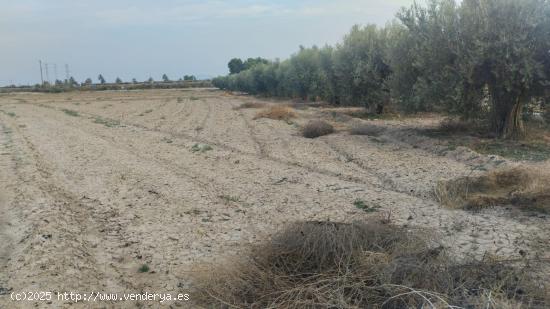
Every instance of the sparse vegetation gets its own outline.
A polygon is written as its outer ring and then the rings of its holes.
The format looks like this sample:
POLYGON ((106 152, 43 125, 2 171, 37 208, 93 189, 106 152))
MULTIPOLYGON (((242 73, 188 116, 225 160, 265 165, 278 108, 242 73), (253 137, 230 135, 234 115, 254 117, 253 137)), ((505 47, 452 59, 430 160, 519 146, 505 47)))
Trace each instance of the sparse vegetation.
POLYGON ((376 136, 374 137, 381 135, 384 131, 385 130, 383 127, 370 124, 361 124, 353 126, 350 130, 350 134, 353 135, 361 135, 376 136))
POLYGON ((267 118, 277 120, 285 120, 287 121, 293 118, 297 117, 296 112, 290 107, 283 105, 275 105, 264 109, 260 111, 255 115, 254 119, 267 118))
POLYGON ((514 205, 526 209, 536 210, 544 212, 550 212, 550 173, 550 169, 547 167, 536 168, 532 167, 515 167, 495 170, 480 176, 463 177, 456 179, 444 181, 440 181, 436 187, 435 192, 437 198, 444 205, 454 208, 477 209, 499 205, 514 205))
POLYGON ((150 271, 150 267, 147 264, 143 264, 143 266, 142 264, 138 270, 138 272, 142 273, 146 273, 150 271))
POLYGON ((362 210, 366 212, 376 212, 378 211, 380 207, 376 205, 372 206, 368 205, 368 203, 363 200, 359 199, 358 199, 353 202, 355 207, 362 210))
POLYGON ((223 194, 225 195, 220 195, 219 198, 223 200, 227 203, 231 202, 235 203, 240 201, 239 197, 230 195, 227 195, 223 194))
POLYGON ((542 308, 548 304, 545 293, 529 277, 527 268, 512 267, 513 263, 494 259, 458 261, 426 233, 418 230, 374 222, 363 223, 301 222, 291 225, 261 244, 254 245, 234 259, 213 267, 209 264, 206 271, 197 273, 196 284, 196 301, 205 307, 252 308, 443 308, 480 308, 500 309, 507 304, 537 308, 542 308))
POLYGON ((76 111, 67 109, 62 109, 62 111, 66 114, 74 117, 78 117, 79 115, 80 114, 76 111))
POLYGON ((192 152, 199 152, 203 153, 214 149, 209 145, 205 144, 197 143, 198 144, 194 144, 191 149, 192 152))
POLYGON ((321 120, 315 120, 308 122, 302 129, 302 136, 308 138, 315 138, 333 133, 334 129, 332 125, 325 121, 321 120))
POLYGON ((441 122, 439 126, 436 130, 441 133, 446 134, 459 134, 469 132, 473 125, 472 123, 469 123, 465 121, 453 118, 446 118, 441 122))
POLYGON ((420 130, 420 133, 431 137, 436 138, 448 143, 449 147, 454 149, 458 146, 464 146, 482 154, 495 155, 514 160, 537 161, 542 161, 550 159, 550 132, 540 126, 536 126, 532 123, 526 126, 523 140, 497 139, 492 138, 488 134, 484 125, 476 122, 466 122, 454 119, 445 119, 440 125, 434 128, 424 130, 420 130))
POLYGON ((245 109, 253 109, 266 107, 264 103, 256 102, 246 102, 241 104, 240 105, 233 108, 234 110, 245 109))
POLYGON ((116 127, 120 126, 120 122, 117 120, 109 119, 97 116, 98 117, 95 117, 93 122, 98 124, 102 124, 106 126, 107 127, 116 127))
POLYGON ((7 112, 6 114, 11 117, 16 117, 16 113, 12 112, 7 112))

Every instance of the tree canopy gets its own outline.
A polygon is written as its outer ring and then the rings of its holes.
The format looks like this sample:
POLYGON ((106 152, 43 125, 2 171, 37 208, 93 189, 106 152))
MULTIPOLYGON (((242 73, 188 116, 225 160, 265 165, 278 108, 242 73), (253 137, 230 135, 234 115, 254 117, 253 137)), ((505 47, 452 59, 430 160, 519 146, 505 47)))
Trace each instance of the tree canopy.
POLYGON ((300 98, 306 100, 322 100, 335 104, 362 106, 381 113, 386 105, 390 104, 405 112, 440 111, 458 115, 465 119, 483 119, 490 130, 500 137, 518 137, 523 133, 522 114, 523 107, 534 102, 548 102, 550 83, 550 2, 546 0, 464 0, 458 3, 453 0, 431 0, 424 6, 415 4, 398 12, 395 20, 384 27, 369 25, 364 27, 354 26, 337 46, 302 48, 287 60, 271 62, 261 58, 251 58, 245 61, 235 58, 229 62, 230 75, 213 79, 214 85, 220 88, 264 95, 300 98))
POLYGON ((106 82, 105 78, 101 75, 103 74, 99 74, 98 79, 101 84, 105 84, 106 82))
POLYGON ((229 72, 231 74, 237 74, 243 71, 248 70, 259 64, 268 64, 269 62, 268 60, 260 57, 256 57, 258 58, 249 58, 243 62, 244 61, 239 58, 234 58, 230 60, 228 64, 229 72))

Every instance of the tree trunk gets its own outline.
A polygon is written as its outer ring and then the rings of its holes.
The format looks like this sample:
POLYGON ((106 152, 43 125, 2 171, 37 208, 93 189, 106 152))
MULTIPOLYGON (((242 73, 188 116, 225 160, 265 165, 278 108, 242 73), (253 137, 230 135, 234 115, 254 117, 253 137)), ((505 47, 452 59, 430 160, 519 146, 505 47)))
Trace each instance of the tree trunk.
POLYGON ((525 129, 523 124, 522 113, 524 100, 522 92, 511 92, 503 90, 493 86, 493 87, 490 86, 489 90, 491 95, 492 107, 492 123, 493 129, 497 136, 502 138, 517 139, 522 138, 525 134, 525 129))
POLYGON ((520 98, 518 98, 517 102, 514 104, 505 121, 503 130, 502 135, 505 138, 517 139, 525 136, 525 128, 523 122, 522 115, 523 105, 520 98))
POLYGON ((379 104, 376 105, 376 114, 380 115, 383 114, 384 110, 384 104, 379 103, 379 104))

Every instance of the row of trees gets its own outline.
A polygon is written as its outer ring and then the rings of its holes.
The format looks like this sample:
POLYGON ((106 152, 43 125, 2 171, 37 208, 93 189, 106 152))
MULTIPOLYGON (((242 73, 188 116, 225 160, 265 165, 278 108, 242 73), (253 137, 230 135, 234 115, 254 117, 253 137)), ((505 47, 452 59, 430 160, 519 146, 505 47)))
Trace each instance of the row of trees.
POLYGON ((465 119, 483 118, 497 135, 504 137, 517 137, 523 133, 522 113, 523 107, 534 102, 548 105, 550 94, 550 2, 546 0, 463 0, 459 5, 453 0, 430 0, 426 6, 415 5, 401 10, 393 22, 381 28, 371 25, 364 27, 354 26, 338 46, 302 48, 287 60, 258 63, 238 72, 230 69, 232 74, 214 79, 212 83, 219 88, 272 96, 297 97, 307 100, 322 100, 341 105, 361 105, 380 113, 390 103, 406 112, 429 111, 443 111, 459 115, 465 119))
MULTIPOLYGON (((178 81, 197 81, 197 78, 193 75, 186 75, 182 78, 179 78, 178 81)), ((99 74, 97 78, 100 84, 105 84, 107 83, 105 78, 104 78, 102 74, 99 74)), ((162 81, 165 82, 172 82, 166 74, 162 74, 162 81)), ((93 80, 91 78, 87 78, 84 82, 83 84, 85 85, 89 85, 93 84, 93 80)), ((124 83, 121 78, 117 77, 115 80, 116 85, 117 84, 124 83)), ((149 77, 146 82, 152 83, 155 80, 151 77, 149 77)), ((132 83, 139 83, 136 78, 132 78, 132 83)), ((72 77, 70 78, 74 81, 72 77)))

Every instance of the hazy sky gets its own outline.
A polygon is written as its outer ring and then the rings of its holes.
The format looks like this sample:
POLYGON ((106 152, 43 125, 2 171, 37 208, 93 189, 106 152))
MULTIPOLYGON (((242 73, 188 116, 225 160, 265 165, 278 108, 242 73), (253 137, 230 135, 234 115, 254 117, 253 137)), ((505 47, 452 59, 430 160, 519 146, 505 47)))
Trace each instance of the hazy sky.
MULTIPOLYGON (((216 76, 227 72, 226 62, 233 57, 244 58, 262 56, 270 59, 279 58, 284 59, 297 50, 299 45, 309 46, 337 43, 353 24, 376 23, 382 25, 391 19, 401 6, 410 5, 413 0, 362 0, 272 1, 156 0, 0 0, 0 85, 38 83, 40 79, 38 59, 57 65, 57 77, 62 80, 65 76, 65 64, 69 65, 71 73, 79 82, 90 76, 95 80, 100 72, 111 82, 118 76, 125 80, 135 78, 142 80, 151 76, 159 80, 164 72, 173 80, 187 74, 194 74, 200 77, 216 76)), ((52 64, 49 68, 50 80, 56 78, 52 64)))

